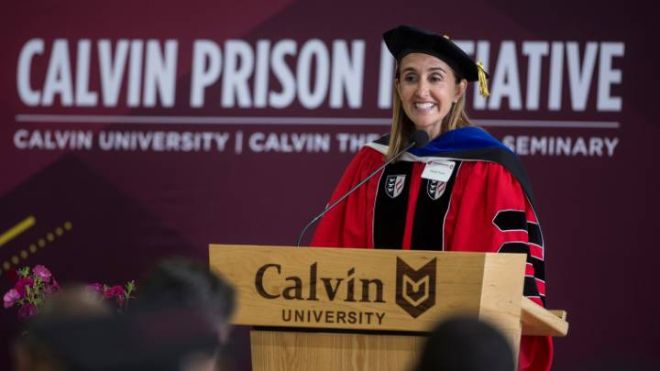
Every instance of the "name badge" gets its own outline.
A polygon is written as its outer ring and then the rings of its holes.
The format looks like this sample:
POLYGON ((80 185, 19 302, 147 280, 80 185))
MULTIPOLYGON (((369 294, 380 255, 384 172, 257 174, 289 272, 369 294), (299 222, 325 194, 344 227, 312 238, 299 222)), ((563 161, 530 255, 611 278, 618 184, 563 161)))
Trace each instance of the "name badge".
POLYGON ((427 162, 421 176, 422 178, 436 181, 447 182, 450 178, 456 165, 455 162, 447 160, 432 160, 427 162))

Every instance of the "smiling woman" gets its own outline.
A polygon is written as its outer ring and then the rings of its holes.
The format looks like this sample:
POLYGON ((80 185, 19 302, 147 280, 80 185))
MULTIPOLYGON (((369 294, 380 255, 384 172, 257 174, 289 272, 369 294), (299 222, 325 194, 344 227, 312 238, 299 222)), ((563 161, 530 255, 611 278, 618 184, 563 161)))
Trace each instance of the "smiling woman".
POLYGON ((431 139, 438 137, 441 133, 469 125, 469 120, 465 111, 465 95, 468 81, 479 81, 481 95, 488 96, 486 80, 488 76, 480 64, 475 64, 469 56, 445 36, 434 35, 422 32, 406 26, 402 26, 385 33, 384 38, 388 48, 397 61, 396 77, 394 81, 393 112, 392 128, 387 155, 388 160, 403 148, 404 143, 414 130, 425 130, 431 139))
MULTIPOLYGON (((377 176, 371 178, 322 219, 311 242, 313 246, 520 253, 527 254, 524 294, 539 305, 545 305, 544 245, 531 188, 521 164, 513 152, 482 129, 472 126, 465 111, 465 99, 468 83, 479 81, 481 95, 488 95, 486 83, 487 73, 449 38, 407 26, 400 26, 384 33, 384 42, 398 63, 394 80, 393 113, 391 134, 364 146, 349 165, 330 200, 332 204, 387 161, 392 160, 377 176), (426 132, 431 140, 421 148, 414 148, 401 153, 403 148, 409 148, 412 134, 420 130, 426 132)), ((550 338, 523 336, 520 347, 519 369, 524 370, 548 370, 552 360, 552 344, 550 338)))
MULTIPOLYGON (((466 80, 459 77, 447 63, 435 57, 422 53, 411 53, 402 58, 399 75, 395 81, 396 90, 406 115, 413 123, 416 129, 426 131, 430 138, 435 138, 442 132, 443 123, 459 100, 464 101, 464 95, 467 84, 466 80)), ((463 118, 458 117, 444 126, 445 130, 454 129, 457 125, 465 126, 468 122, 463 118)))

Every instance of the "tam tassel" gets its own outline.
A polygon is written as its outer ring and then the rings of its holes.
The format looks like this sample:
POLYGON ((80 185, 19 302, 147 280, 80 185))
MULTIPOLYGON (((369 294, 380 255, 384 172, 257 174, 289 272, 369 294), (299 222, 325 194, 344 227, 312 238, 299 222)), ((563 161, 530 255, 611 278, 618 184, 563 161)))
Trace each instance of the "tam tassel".
POLYGON ((487 81, 487 76, 483 65, 481 62, 477 62, 478 71, 479 87, 480 94, 484 97, 488 97, 489 93, 487 81))

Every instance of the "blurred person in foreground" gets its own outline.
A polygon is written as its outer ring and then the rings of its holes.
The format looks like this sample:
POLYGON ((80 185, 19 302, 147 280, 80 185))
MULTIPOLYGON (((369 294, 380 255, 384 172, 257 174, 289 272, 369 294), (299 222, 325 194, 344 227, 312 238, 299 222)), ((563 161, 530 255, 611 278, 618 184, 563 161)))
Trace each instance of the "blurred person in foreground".
MULTIPOLYGON (((224 363, 227 359, 220 354, 229 329, 228 322, 234 307, 234 289, 202 264, 184 258, 163 260, 149 273, 142 284, 138 285, 136 298, 124 313, 107 312, 99 309, 94 316, 77 313, 72 309, 79 307, 80 298, 61 300, 57 307, 66 309, 67 315, 57 315, 45 310, 27 325, 25 338, 36 340, 38 354, 45 362, 29 363, 30 367, 16 368, 22 371, 225 371, 224 363)), ((99 295, 86 287, 85 295, 99 295)))
POLYGON ((204 318, 208 325, 210 330, 216 334, 217 346, 212 357, 201 357, 191 358, 189 363, 197 365, 200 369, 217 370, 225 370, 231 368, 231 358, 226 350, 231 329, 229 322, 235 308, 235 293, 233 288, 215 272, 211 271, 207 265, 187 258, 176 257, 163 260, 156 265, 149 273, 144 282, 141 294, 145 308, 164 305, 173 306, 195 311, 204 318), (213 368, 202 368, 213 365, 213 368))
POLYGON ((475 318, 463 317, 457 317, 440 322, 431 333, 425 344, 420 358, 413 371, 513 371, 515 366, 512 347, 501 333, 492 326, 475 318))
POLYGON ((104 318, 112 317, 112 308, 103 299, 100 295, 87 287, 82 285, 75 285, 63 289, 52 295, 45 298, 40 313, 27 324, 22 334, 16 339, 12 351, 15 371, 61 371, 74 370, 70 362, 53 345, 47 335, 42 337, 42 330, 49 327, 54 323, 63 322, 104 318))

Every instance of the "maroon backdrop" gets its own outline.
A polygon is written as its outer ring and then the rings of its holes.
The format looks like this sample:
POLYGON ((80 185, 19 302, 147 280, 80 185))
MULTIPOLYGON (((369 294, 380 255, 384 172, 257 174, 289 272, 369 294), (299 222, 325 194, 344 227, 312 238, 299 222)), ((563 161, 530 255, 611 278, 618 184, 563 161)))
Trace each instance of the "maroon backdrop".
MULTIPOLYGON (((397 24, 408 23, 448 34, 485 63, 491 75, 491 96, 485 104, 470 92, 467 106, 474 120, 521 154, 534 186, 547 247, 548 306, 569 311, 570 337, 556 341, 556 370, 646 370, 658 365, 659 302, 651 291, 659 253, 655 242, 659 181, 652 160, 658 158, 656 112, 658 51, 652 37, 653 6, 626 2, 572 2, 478 1, 449 3, 425 1, 230 1, 91 2, 87 1, 47 2, 29 0, 10 5, 0 16, 2 49, 0 60, 0 292, 11 287, 7 272, 24 265, 46 264, 61 281, 122 281, 137 278, 159 257, 174 253, 205 257, 208 243, 293 244, 301 227, 322 207, 359 142, 388 130, 390 59, 381 55, 380 33, 397 24), (14 226, 32 215, 36 223, 13 239, 2 239, 14 226), (69 221, 71 229, 55 233, 69 221)), ((0 312, 5 370, 8 341, 18 327, 13 310, 0 312)), ((244 333, 238 332, 239 369, 250 369, 244 333)))

